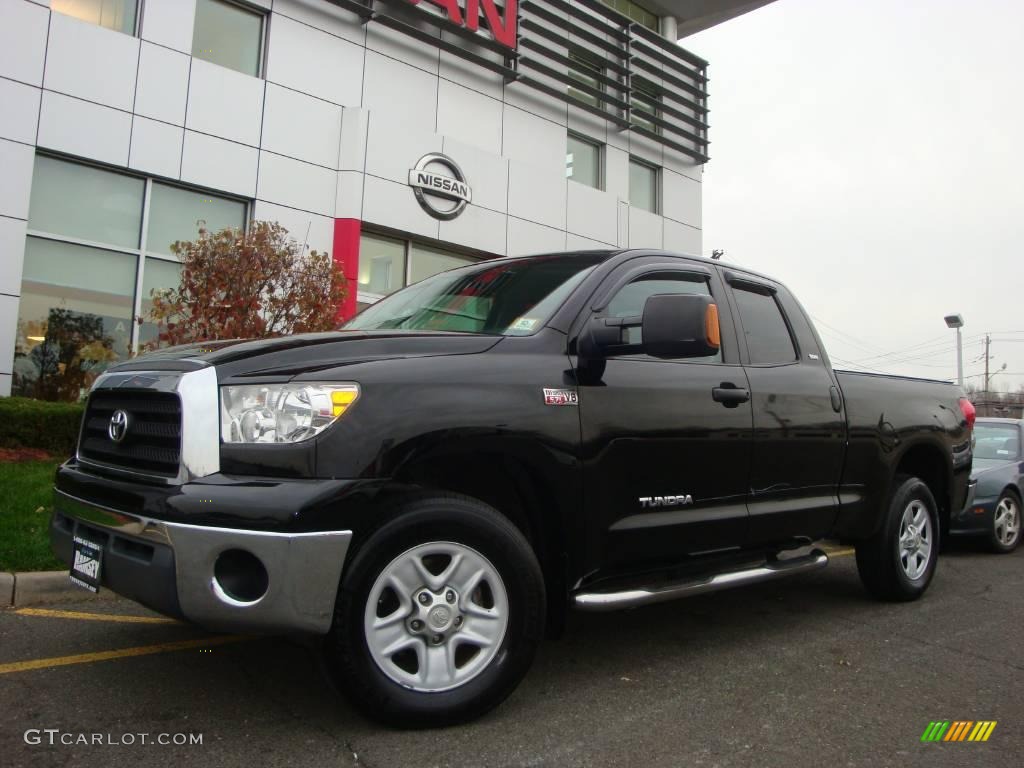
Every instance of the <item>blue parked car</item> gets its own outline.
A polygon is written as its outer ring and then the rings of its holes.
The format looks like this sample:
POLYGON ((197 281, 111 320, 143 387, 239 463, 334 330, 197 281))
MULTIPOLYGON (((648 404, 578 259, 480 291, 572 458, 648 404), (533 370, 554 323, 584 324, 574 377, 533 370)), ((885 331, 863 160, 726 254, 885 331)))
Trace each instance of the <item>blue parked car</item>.
POLYGON ((1024 494, 1024 419, 978 418, 974 430, 975 445, 971 480, 973 499, 969 493, 968 501, 961 513, 951 520, 951 533, 985 535, 994 551, 1001 553, 1012 552, 1020 543, 1022 519, 1022 498, 1024 494))

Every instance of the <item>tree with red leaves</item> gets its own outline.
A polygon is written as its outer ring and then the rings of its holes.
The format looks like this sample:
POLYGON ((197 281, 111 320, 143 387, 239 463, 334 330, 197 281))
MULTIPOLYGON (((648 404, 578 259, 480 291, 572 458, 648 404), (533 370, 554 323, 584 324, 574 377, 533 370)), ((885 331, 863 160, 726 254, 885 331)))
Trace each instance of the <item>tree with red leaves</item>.
POLYGON ((212 233, 201 227, 196 241, 176 241, 170 248, 182 263, 180 285, 175 288, 152 291, 152 308, 147 319, 157 325, 159 336, 150 348, 205 341, 239 338, 264 338, 291 334, 332 330, 337 326, 337 310, 346 294, 346 280, 340 268, 326 253, 314 251, 304 254, 304 247, 290 238, 287 231, 278 223, 254 221, 247 232, 230 228, 212 233))

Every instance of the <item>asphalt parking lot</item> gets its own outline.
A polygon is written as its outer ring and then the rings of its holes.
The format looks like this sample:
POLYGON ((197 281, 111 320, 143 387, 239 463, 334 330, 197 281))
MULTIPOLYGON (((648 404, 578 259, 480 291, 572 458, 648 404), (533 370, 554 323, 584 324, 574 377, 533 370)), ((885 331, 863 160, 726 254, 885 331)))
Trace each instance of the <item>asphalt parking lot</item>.
POLYGON ((617 614, 573 615, 565 638, 545 644, 527 680, 502 707, 474 724, 441 731, 402 732, 384 729, 361 718, 324 683, 314 649, 283 638, 216 638, 196 628, 168 622, 124 600, 76 603, 0 612, 0 763, 7 767, 37 765, 141 766, 150 764, 371 766, 764 766, 1019 766, 1024 755, 1024 661, 1021 653, 1024 618, 1024 549, 1010 556, 991 556, 966 543, 944 553, 935 581, 924 600, 908 605, 881 605, 864 597, 849 550, 841 550, 826 570, 795 579, 617 614), (987 743, 921 743, 922 732, 934 720, 993 720, 998 722, 987 743), (202 745, 123 744, 58 744, 96 732, 108 741, 126 741, 124 734, 202 734, 202 745), (58 729, 51 747, 45 729, 58 729))

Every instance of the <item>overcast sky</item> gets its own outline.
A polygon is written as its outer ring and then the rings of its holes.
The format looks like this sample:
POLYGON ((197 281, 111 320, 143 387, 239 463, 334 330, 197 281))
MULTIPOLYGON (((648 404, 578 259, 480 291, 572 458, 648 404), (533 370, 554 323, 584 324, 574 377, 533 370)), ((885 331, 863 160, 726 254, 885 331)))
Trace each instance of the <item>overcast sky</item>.
POLYGON ((725 260, 763 271, 787 283, 814 317, 836 367, 955 379, 955 332, 945 328, 944 314, 963 314, 965 380, 981 387, 985 332, 992 333, 991 369, 1008 368, 991 379, 991 389, 1024 387, 1024 3, 1017 0, 778 0, 766 7, 684 40, 682 45, 709 61, 710 161, 705 169, 703 193, 704 249, 725 249, 725 260))

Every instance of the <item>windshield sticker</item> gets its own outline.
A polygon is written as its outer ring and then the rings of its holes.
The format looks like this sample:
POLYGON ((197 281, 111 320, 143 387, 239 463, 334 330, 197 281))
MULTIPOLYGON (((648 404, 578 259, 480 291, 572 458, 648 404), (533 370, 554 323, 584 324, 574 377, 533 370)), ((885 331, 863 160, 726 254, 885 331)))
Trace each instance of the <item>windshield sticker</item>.
POLYGON ((578 394, 576 391, 567 389, 555 389, 543 388, 545 405, 562 406, 578 406, 578 394))
POLYGON ((531 331, 536 327, 540 320, 536 318, 521 317, 512 323, 511 329, 518 331, 531 331))

